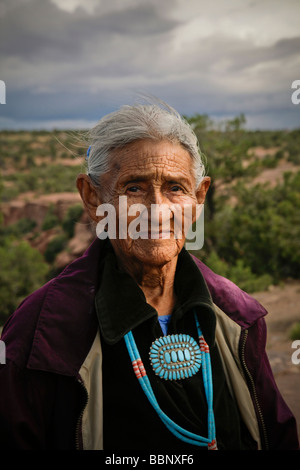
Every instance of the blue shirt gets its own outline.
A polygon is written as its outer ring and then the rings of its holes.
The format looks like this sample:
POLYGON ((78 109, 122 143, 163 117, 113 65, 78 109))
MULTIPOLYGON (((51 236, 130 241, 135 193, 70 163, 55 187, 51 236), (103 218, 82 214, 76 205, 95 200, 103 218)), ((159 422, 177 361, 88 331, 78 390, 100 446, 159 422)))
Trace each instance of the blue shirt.
POLYGON ((168 330, 168 326, 171 318, 171 314, 167 314, 169 315, 164 315, 158 316, 158 319, 162 330, 164 335, 167 335, 168 330))

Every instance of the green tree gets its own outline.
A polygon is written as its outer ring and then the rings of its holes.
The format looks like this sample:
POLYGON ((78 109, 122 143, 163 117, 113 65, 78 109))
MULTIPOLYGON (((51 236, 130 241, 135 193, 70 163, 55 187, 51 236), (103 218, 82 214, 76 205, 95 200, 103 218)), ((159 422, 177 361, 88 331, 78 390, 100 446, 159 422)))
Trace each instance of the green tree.
POLYGON ((62 222, 62 225, 63 229, 70 239, 71 238, 72 238, 74 234, 75 226, 76 223, 80 218, 83 212, 83 208, 81 204, 75 204, 69 208, 62 222))
POLYGON ((19 242, 12 238, 6 238, 1 240, 0 253, 1 264, 0 265, 0 322, 3 323, 11 313, 15 310, 22 299, 41 286, 45 282, 48 271, 48 266, 44 261, 42 255, 35 249, 30 246, 27 242, 23 241, 19 242))
MULTIPOLYGON (((45 282, 48 271, 48 266, 39 252, 24 241, 18 241, 15 234, 7 233, 7 228, 3 226, 3 218, 0 212, 0 311, 0 324, 3 324, 10 314, 15 310, 22 299, 38 288, 45 282)), ((22 231, 27 230, 28 226, 27 221, 24 225, 24 218, 17 228, 17 235, 20 235, 18 229, 22 231)), ((3 188, 0 177, 0 201, 1 199, 1 191, 3 188)))
POLYGON ((51 240, 48 244, 44 254, 45 260, 49 263, 53 263, 55 259, 57 254, 64 250, 67 244, 67 239, 68 241, 66 234, 62 234, 58 235, 51 240))
POLYGON ((42 230, 48 230, 58 225, 59 223, 60 222, 58 217, 55 212, 55 208, 53 204, 52 203, 49 208, 45 217, 43 221, 42 228, 42 230))
POLYGON ((200 115, 198 114, 187 119, 193 128, 200 144, 201 151, 206 161, 207 173, 211 178, 211 185, 206 197, 207 215, 208 219, 213 219, 215 214, 218 209, 218 196, 220 188, 223 188, 222 195, 226 196, 224 189, 225 185, 229 186, 234 180, 248 177, 256 173, 256 166, 251 162, 245 166, 244 161, 249 159, 248 151, 252 144, 252 142, 248 135, 244 130, 245 118, 243 114, 218 126, 211 121, 206 115, 200 115))
POLYGON ((2 176, 0 172, 0 229, 3 223, 3 216, 1 208, 1 204, 3 191, 3 185, 2 176))
POLYGON ((212 224, 211 230, 215 232, 215 249, 220 257, 231 265, 236 264, 238 259, 242 259, 244 264, 249 267, 254 274, 259 275, 270 273, 276 282, 287 277, 299 278, 300 268, 300 226, 298 221, 300 210, 300 172, 296 174, 289 173, 285 174, 284 181, 273 188, 268 186, 259 185, 248 187, 240 183, 235 186, 235 192, 237 201, 236 205, 218 212, 212 224))

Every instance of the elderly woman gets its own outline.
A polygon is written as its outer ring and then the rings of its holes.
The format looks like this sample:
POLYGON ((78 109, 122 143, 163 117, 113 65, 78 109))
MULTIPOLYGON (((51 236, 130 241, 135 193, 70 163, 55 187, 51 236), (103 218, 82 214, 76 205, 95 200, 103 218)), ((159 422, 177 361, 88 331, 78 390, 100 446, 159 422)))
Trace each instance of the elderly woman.
POLYGON ((276 387, 264 349, 265 337, 264 308, 231 282, 215 274, 185 250, 186 229, 178 237, 175 214, 184 223, 184 207, 191 207, 189 223, 197 222, 197 208, 203 203, 211 180, 205 176, 196 138, 188 124, 173 110, 165 105, 151 104, 124 107, 101 120, 91 132, 87 174, 78 175, 77 186, 87 212, 102 230, 89 249, 58 276, 23 301, 4 328, 2 339, 6 343, 7 363, 1 366, 1 448, 34 449, 174 450, 178 453, 192 453, 197 450, 298 449, 295 420, 276 387), (129 227, 137 221, 137 213, 131 207, 140 208, 140 229, 133 234, 129 227), (154 232, 152 228, 153 207, 168 209, 159 214, 154 232), (106 218, 110 208, 115 217, 106 218))

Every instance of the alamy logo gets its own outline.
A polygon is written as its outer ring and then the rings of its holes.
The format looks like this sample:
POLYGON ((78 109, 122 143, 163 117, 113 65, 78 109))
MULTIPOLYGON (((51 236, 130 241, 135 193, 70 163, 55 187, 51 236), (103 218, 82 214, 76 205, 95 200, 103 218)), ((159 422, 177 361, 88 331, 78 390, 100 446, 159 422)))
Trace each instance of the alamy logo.
POLYGON ((2 80, 0 80, 0 104, 6 104, 6 86, 4 81, 2 80))
POLYGON ((300 363, 300 340, 296 340, 292 342, 292 348, 297 350, 292 354, 292 363, 296 365, 299 365, 300 363))
POLYGON ((186 250, 198 250, 202 248, 204 243, 204 204, 198 204, 193 205, 189 204, 182 206, 178 204, 153 204, 148 208, 142 204, 133 204, 127 207, 127 196, 120 196, 118 215, 113 204, 102 204, 98 206, 96 215, 102 218, 97 224, 96 231, 98 238, 103 239, 108 237, 111 239, 125 239, 130 238, 134 240, 141 239, 149 239, 153 240, 164 239, 185 239, 186 250))
POLYGON ((294 80, 291 86, 292 89, 296 89, 292 94, 291 98, 292 102, 292 103, 296 105, 300 103, 300 80, 294 80))
POLYGON ((0 364, 6 364, 6 346, 4 342, 5 341, 0 340, 0 364))

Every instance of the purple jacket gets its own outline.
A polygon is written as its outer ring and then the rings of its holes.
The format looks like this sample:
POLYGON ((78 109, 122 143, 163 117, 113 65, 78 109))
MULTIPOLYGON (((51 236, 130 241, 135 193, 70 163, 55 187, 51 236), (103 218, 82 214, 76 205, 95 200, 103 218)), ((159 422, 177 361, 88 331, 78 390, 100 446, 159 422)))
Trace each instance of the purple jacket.
MULTIPOLYGON (((94 300, 98 285, 98 269, 101 252, 102 242, 97 238, 83 255, 67 267, 62 273, 25 299, 4 326, 2 336, 6 346, 6 363, 0 366, 1 401, 0 406, 0 449, 64 449, 81 448, 80 435, 80 417, 87 399, 86 392, 82 386, 79 371, 90 349, 98 328, 94 307, 94 300)), ((259 425, 263 449, 290 450, 299 448, 295 418, 285 403, 276 386, 265 350, 266 338, 266 327, 264 317, 268 312, 254 299, 228 280, 214 273, 198 259, 193 257, 196 264, 202 272, 215 304, 242 328, 240 343, 240 356, 259 425)))

